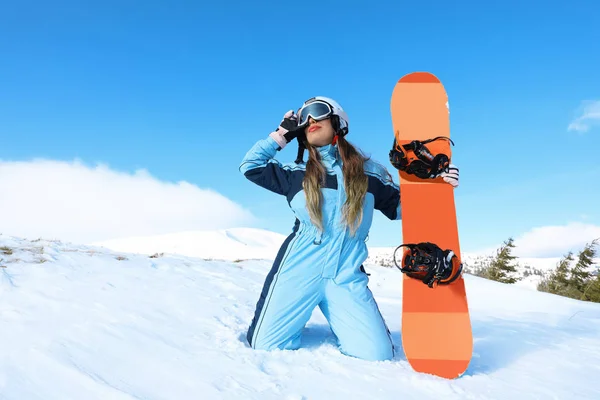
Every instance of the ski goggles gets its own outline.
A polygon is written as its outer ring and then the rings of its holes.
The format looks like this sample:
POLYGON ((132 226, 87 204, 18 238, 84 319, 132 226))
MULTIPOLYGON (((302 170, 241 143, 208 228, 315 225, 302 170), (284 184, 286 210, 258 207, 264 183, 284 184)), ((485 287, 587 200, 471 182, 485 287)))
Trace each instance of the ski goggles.
POLYGON ((327 118, 331 116, 333 112, 332 107, 328 103, 318 100, 312 102, 303 106, 298 112, 298 126, 303 126, 308 124, 309 117, 312 117, 315 121, 319 121, 327 118))

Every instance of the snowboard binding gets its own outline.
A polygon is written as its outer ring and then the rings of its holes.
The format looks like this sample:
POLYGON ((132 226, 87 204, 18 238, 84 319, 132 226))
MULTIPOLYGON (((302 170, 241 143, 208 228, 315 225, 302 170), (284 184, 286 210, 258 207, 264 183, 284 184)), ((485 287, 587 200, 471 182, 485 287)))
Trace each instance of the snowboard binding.
POLYGON ((433 243, 427 242, 422 242, 417 244, 403 244, 397 247, 394 253, 394 262, 396 266, 401 272, 406 273, 409 277, 421 280, 432 289, 439 284, 449 284, 458 278, 462 272, 462 264, 452 250, 443 250, 433 243), (405 246, 402 258, 401 266, 399 266, 396 260, 396 252, 405 246))
POLYGON ((402 148, 398 145, 395 137, 393 146, 389 153, 389 158, 392 165, 397 169, 416 176, 422 179, 428 179, 435 178, 444 171, 446 171, 450 163, 450 158, 446 155, 441 153, 434 156, 425 145, 426 144, 439 139, 447 139, 453 146, 454 144, 451 139, 447 137, 440 136, 435 138, 422 141, 415 140, 407 144, 402 145, 402 148), (408 157, 406 151, 412 151, 416 157, 408 157))

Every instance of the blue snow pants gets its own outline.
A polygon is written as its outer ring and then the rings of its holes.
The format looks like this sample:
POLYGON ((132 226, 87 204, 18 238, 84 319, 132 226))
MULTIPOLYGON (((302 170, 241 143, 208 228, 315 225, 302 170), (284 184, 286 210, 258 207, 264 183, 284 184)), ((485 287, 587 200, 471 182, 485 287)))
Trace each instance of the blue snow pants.
POLYGON ((389 330, 368 285, 368 277, 362 265, 368 254, 366 242, 374 211, 379 210, 391 220, 401 219, 399 188, 386 173, 384 167, 369 160, 364 164, 369 183, 364 205, 362 222, 354 237, 341 221, 341 210, 346 198, 338 146, 330 145, 318 148, 327 172, 326 184, 322 187, 324 232, 320 232, 311 221, 307 210, 302 183, 306 168, 305 163, 283 165, 273 158, 280 149, 272 138, 268 137, 257 142, 246 154, 239 168, 246 178, 262 187, 285 197, 296 218, 292 232, 283 243, 265 280, 247 336, 248 343, 254 349, 297 349, 301 346, 302 332, 314 309, 318 306, 327 320, 343 354, 367 360, 388 360, 394 357, 394 349, 389 330))

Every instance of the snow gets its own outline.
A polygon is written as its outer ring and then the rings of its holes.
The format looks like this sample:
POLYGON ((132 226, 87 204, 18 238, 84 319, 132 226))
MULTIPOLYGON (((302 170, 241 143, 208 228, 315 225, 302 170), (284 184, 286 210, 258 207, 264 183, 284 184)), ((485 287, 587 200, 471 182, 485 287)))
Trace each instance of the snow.
POLYGON ((141 254, 171 253, 208 259, 229 260, 234 261, 238 259, 266 259, 273 258, 281 244, 285 241, 285 236, 277 233, 259 229, 247 228, 234 228, 211 231, 180 232, 171 234, 137 237, 130 237, 93 243, 94 245, 108 248, 113 250, 141 254))
MULTIPOLYGON (((599 399, 600 390, 595 381, 600 372, 600 304, 588 303, 542 293, 523 286, 501 284, 465 274, 473 327, 474 349, 472 362, 464 375, 454 381, 414 372, 400 350, 393 361, 371 362, 344 356, 338 351, 323 315, 316 309, 306 328, 303 348, 297 351, 258 351, 250 349, 243 339, 265 278, 282 236, 259 230, 241 229, 168 235, 161 238, 135 238, 103 243, 105 247, 0 236, 0 400, 54 399, 285 399, 289 400, 312 399, 599 399), (196 255, 177 253, 178 248, 196 255)), ((401 272, 369 262, 364 266, 370 274, 370 285, 389 326, 396 346, 401 350, 401 272)))

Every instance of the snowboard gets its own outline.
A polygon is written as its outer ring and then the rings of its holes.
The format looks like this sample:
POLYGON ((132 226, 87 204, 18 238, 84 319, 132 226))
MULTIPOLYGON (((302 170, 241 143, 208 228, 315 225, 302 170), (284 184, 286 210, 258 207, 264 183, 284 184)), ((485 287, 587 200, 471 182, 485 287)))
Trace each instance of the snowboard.
MULTIPOLYGON (((421 280, 408 276, 405 272, 403 276, 402 327, 402 344, 407 360, 415 371, 452 379, 459 377, 466 371, 471 359, 473 347, 472 331, 464 280, 462 274, 450 283, 430 287, 421 280)), ((430 242, 445 250, 452 250, 460 262, 460 247, 453 187, 441 178, 420 178, 399 169, 402 222, 402 243, 413 243, 430 242)), ((397 145, 407 144, 415 140, 423 141, 441 136, 450 138, 448 98, 444 86, 436 76, 427 72, 414 72, 403 76, 396 84, 393 90, 390 104, 393 128, 397 145)), ((442 153, 451 158, 451 143, 447 140, 435 140, 426 144, 431 155, 442 153)), ((407 159, 417 159, 410 151, 406 151, 407 159)))

